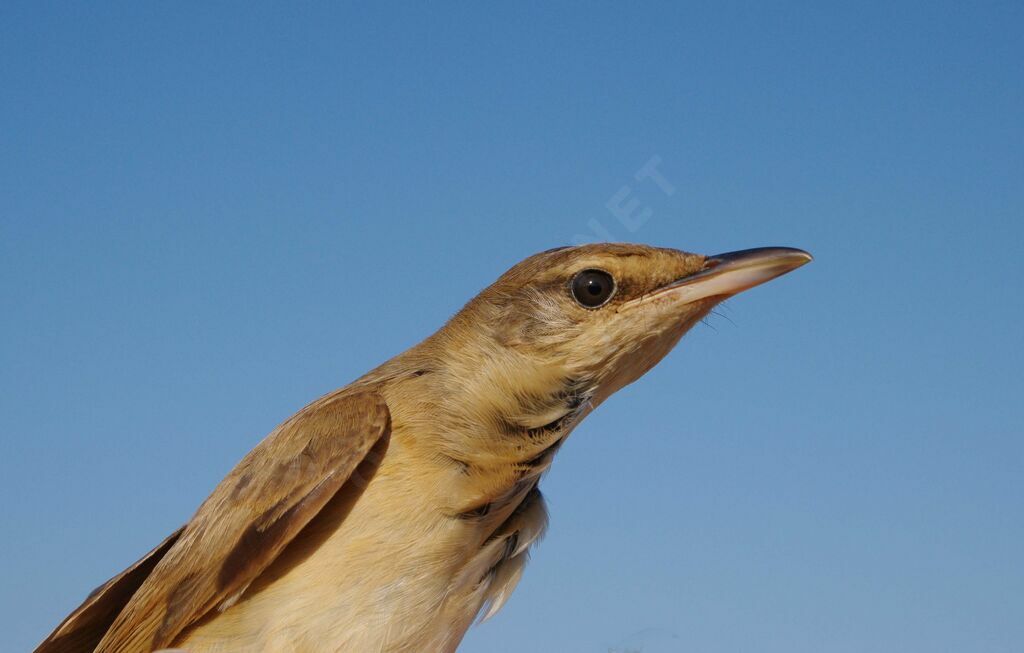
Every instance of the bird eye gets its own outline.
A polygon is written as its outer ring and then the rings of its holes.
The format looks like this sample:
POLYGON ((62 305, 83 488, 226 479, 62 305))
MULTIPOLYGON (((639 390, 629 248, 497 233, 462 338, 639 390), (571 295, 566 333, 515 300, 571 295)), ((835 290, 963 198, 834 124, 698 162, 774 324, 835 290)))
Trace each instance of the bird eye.
POLYGON ((615 281, 606 271, 590 269, 582 271, 575 276, 571 283, 571 292, 576 301, 581 305, 587 308, 597 308, 609 300, 615 289, 615 281))

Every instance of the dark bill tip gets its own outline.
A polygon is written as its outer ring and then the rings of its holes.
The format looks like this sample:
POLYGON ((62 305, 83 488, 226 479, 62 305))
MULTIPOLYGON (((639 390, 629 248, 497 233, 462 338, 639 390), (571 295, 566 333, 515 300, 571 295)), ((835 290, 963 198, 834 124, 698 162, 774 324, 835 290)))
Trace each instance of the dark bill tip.
POLYGON ((744 264, 751 263, 759 265, 769 262, 775 265, 788 267, 787 271, 797 268, 813 260, 812 254, 800 249, 787 247, 762 247, 714 255, 706 258, 704 270, 711 269, 721 264, 744 264))

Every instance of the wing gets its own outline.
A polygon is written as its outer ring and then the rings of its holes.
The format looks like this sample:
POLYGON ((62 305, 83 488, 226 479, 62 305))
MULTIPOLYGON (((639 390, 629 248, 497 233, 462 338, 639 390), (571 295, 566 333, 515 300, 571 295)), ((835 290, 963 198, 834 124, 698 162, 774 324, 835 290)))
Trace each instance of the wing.
POLYGON ((115 619, 155 566, 177 540, 183 530, 182 526, 137 562, 93 591, 78 608, 74 611, 36 648, 34 653, 91 653, 115 619))
POLYGON ((237 599, 348 480, 377 443, 391 431, 389 413, 383 398, 373 390, 332 394, 309 405, 271 433, 235 467, 206 500, 115 619, 97 647, 96 653, 124 653, 147 652, 166 647, 187 627, 215 607, 223 607, 237 599))

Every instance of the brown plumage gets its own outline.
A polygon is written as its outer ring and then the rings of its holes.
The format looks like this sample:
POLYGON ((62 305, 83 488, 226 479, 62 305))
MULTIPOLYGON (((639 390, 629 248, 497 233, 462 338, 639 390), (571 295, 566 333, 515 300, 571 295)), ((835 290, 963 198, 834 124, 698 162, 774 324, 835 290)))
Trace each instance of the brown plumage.
POLYGON ((475 298, 434 335, 351 384, 308 405, 270 434, 221 482, 188 523, 134 565, 99 588, 37 648, 37 653, 136 653, 171 647, 194 651, 385 651, 389 652, 454 651, 473 619, 493 615, 505 602, 522 573, 531 546, 542 534, 548 521, 537 482, 566 436, 595 406, 658 363, 686 331, 726 297, 800 266, 811 258, 797 249, 754 250, 712 257, 637 245, 605 244, 551 250, 524 260, 475 298))

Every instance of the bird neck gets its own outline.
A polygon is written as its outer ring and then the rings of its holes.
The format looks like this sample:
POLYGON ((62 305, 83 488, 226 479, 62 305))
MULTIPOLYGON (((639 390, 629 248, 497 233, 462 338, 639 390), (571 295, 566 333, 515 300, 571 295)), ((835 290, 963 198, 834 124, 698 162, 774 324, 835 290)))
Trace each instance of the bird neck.
POLYGON ((442 511, 450 515, 476 519, 487 513, 487 520, 499 519, 504 513, 499 506, 510 510, 533 491, 541 475, 549 466, 561 443, 591 408, 594 385, 574 376, 563 367, 552 362, 534 358, 513 349, 467 338, 455 340, 434 339, 422 343, 367 375, 359 383, 376 385, 384 394, 392 416, 393 440, 419 466, 435 470, 425 491, 433 493, 442 511))
POLYGON ((559 444, 589 409, 594 387, 585 380, 576 378, 563 365, 485 340, 478 342, 463 340, 457 343, 457 351, 449 350, 437 358, 437 378, 432 384, 435 404, 444 408, 438 412, 444 424, 442 437, 452 456, 476 466, 536 465, 541 457, 559 444))

